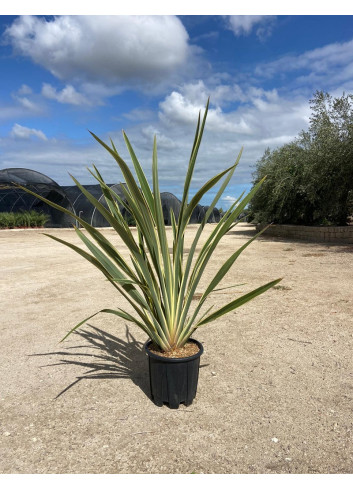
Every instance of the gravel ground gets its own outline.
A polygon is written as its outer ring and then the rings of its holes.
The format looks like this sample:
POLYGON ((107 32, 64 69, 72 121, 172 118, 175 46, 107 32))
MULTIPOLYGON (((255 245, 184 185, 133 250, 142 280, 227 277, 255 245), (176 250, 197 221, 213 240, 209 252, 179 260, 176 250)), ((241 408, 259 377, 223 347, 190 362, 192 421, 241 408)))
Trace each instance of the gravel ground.
MULTIPOLYGON (((63 343, 58 343, 67 331, 83 318, 105 307, 126 306, 100 272, 74 252, 42 235, 41 230, 9 230, 0 232, 1 284, 0 472, 4 474, 106 474, 195 473, 216 474, 353 473, 353 326, 352 321, 353 247, 288 241, 274 238, 258 238, 239 258, 224 284, 246 283, 238 288, 213 294, 215 304, 223 304, 238 292, 246 292, 273 279, 284 277, 280 285, 217 321, 201 328, 194 336, 204 344, 197 395, 193 405, 174 410, 156 407, 150 399, 147 360, 141 349, 147 337, 136 327, 109 315, 96 316, 63 343)), ((200 289, 207 284, 223 260, 255 233, 252 226, 240 223, 219 245, 200 289)), ((52 229, 49 233, 78 244, 78 239, 72 230, 52 229)), ((110 228, 103 233, 123 248, 110 228)), ((197 228, 193 224, 188 231, 188 245, 197 228)), ((207 225, 206 234, 214 227, 207 225)))

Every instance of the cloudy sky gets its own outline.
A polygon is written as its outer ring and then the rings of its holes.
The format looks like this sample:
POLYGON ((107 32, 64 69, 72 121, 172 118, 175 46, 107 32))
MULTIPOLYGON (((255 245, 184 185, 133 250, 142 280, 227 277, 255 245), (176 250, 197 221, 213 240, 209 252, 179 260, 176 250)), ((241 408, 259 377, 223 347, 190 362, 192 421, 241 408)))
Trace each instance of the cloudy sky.
POLYGON ((307 128, 310 112, 309 100, 317 89, 339 96, 344 92, 353 94, 353 16, 347 15, 270 15, 151 15, 120 15, 0 16, 0 168, 26 167, 44 173, 65 186, 73 182, 67 173, 71 173, 83 183, 95 183, 85 167, 95 163, 108 183, 116 183, 121 177, 117 166, 108 154, 93 139, 88 130, 92 131, 108 142, 112 137, 122 156, 128 158, 120 131, 125 130, 146 172, 150 176, 153 136, 157 134, 161 190, 173 192, 180 197, 199 110, 203 109, 209 95, 211 100, 209 115, 196 169, 194 182, 195 188, 208 178, 232 164, 242 146, 244 150, 240 165, 222 203, 225 208, 244 189, 250 189, 253 166, 268 146, 272 149, 293 139, 303 129, 307 128))

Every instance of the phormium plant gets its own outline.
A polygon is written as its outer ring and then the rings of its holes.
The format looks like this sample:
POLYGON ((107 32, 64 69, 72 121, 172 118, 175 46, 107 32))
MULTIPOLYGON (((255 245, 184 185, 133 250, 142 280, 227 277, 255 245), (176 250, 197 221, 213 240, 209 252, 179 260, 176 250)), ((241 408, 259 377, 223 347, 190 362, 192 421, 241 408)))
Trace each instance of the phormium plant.
POLYGON ((215 311, 212 306, 201 311, 206 301, 215 290, 241 253, 260 233, 243 245, 225 261, 204 290, 196 307, 191 307, 193 298, 211 257, 222 237, 236 225, 236 221, 260 186, 263 180, 256 185, 247 196, 242 195, 224 214, 207 238, 201 249, 197 253, 197 245, 209 217, 227 186, 240 159, 241 151, 234 164, 209 180, 189 199, 189 191, 195 164, 204 129, 209 105, 208 100, 202 122, 199 116, 192 151, 185 180, 180 213, 177 220, 171 212, 173 238, 170 254, 159 191, 156 137, 153 144, 152 189, 124 131, 123 136, 133 164, 137 178, 135 179, 129 167, 119 155, 112 140, 111 147, 91 132, 93 137, 110 153, 120 168, 126 184, 121 186, 124 196, 123 200, 107 186, 96 166, 89 171, 100 184, 108 209, 96 199, 72 176, 73 180, 87 198, 115 230, 129 250, 130 260, 126 259, 120 252, 99 230, 66 209, 28 190, 27 191, 48 204, 75 218, 88 233, 84 234, 78 227, 74 229, 88 251, 52 235, 47 236, 71 248, 99 269, 108 280, 133 308, 133 315, 123 309, 103 309, 85 319, 71 329, 64 339, 88 320, 100 312, 113 314, 140 327, 161 350, 170 352, 182 347, 196 330, 262 294, 282 279, 277 279, 233 300, 215 311), (184 241, 188 223, 195 207, 209 190, 225 177, 199 226, 188 253, 184 253, 184 241), (134 220, 138 236, 133 234, 122 215, 119 205, 127 210, 134 220))

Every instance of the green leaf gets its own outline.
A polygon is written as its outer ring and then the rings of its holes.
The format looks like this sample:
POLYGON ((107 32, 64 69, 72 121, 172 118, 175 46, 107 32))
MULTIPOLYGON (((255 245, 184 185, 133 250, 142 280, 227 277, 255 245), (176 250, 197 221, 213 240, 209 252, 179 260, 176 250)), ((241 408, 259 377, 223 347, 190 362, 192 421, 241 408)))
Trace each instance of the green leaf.
POLYGON ((150 330, 142 323, 131 315, 120 309, 119 310, 107 309, 105 308, 87 317, 76 325, 64 336, 60 342, 62 342, 66 339, 82 325, 92 318, 101 313, 107 313, 115 315, 126 320, 134 323, 138 326, 154 340, 161 348, 165 348, 166 346, 161 340, 154 332, 150 330))
POLYGON ((215 275, 209 285, 206 289, 200 302, 203 302, 207 297, 215 288, 220 282, 224 277, 233 265, 236 260, 245 249, 256 239, 270 226, 268 226, 262 230, 249 240, 228 258, 215 275))
POLYGON ((149 206, 151 209, 153 206, 153 195, 149 185, 147 179, 139 162, 132 147, 128 138, 125 132, 123 130, 123 136, 127 147, 137 175, 142 190, 142 194, 144 195, 149 206))
MULTIPOLYGON (((185 180, 180 212, 179 217, 179 223, 183 219, 187 204, 189 191, 194 169, 195 164, 198 152, 201 142, 205 125, 208 112, 209 104, 209 98, 208 98, 201 126, 201 128, 198 121, 197 129, 197 133, 195 134, 195 138, 192 153, 190 159, 188 168, 185 180)), ((200 121, 200 115, 199 118, 200 121)))
POLYGON ((201 326, 217 319, 227 313, 237 308, 261 294, 265 292, 269 289, 274 286, 282 280, 282 278, 275 280, 270 282, 238 298, 224 306, 198 323, 197 327, 201 326))

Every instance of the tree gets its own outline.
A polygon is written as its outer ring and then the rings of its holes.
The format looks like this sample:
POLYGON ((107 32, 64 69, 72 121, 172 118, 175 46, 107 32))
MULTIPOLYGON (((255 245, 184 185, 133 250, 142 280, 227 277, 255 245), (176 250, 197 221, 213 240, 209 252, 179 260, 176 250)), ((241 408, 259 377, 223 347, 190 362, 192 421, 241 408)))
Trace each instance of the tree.
POLYGON ((345 225, 353 209, 353 96, 344 94, 337 98, 318 90, 310 102, 312 111, 307 132, 303 130, 294 141, 272 151, 268 148, 257 163, 253 178, 254 185, 267 174, 267 178, 251 203, 251 216, 262 222, 269 222, 313 225, 328 224, 345 225))

